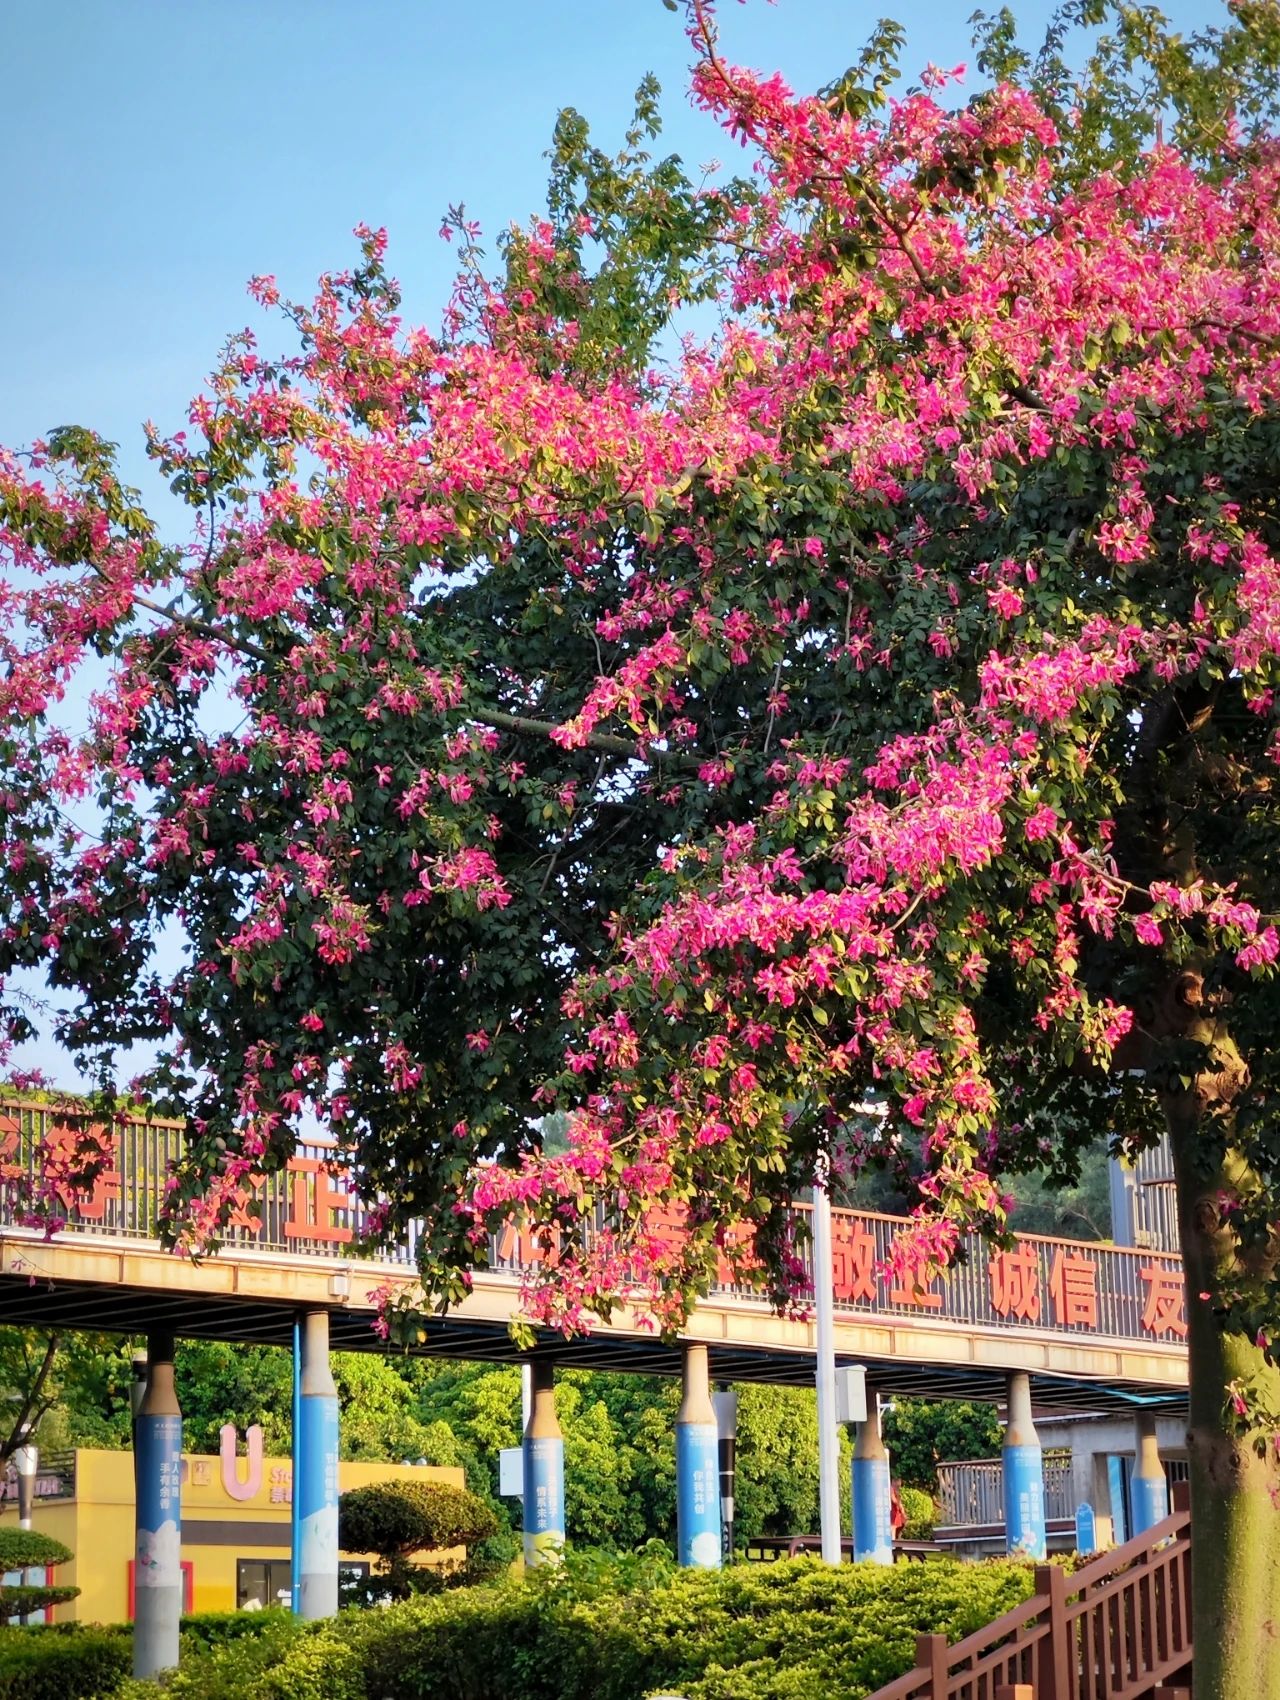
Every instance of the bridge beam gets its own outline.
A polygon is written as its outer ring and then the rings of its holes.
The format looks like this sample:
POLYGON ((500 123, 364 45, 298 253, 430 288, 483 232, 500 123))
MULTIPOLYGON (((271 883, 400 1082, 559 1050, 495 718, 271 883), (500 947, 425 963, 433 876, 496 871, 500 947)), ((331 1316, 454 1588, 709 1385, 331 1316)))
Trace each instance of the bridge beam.
POLYGON ((136 1678, 147 1678, 178 1665, 180 1621, 183 1601, 180 1494, 182 1420, 174 1381, 174 1339, 170 1333, 151 1333, 147 1341, 147 1375, 134 1423, 135 1522, 133 1671, 136 1678))
POLYGON ((1003 1449, 1003 1484, 1006 1546, 1008 1553, 1043 1560, 1047 1557, 1047 1548, 1042 1448, 1032 1418, 1030 1378, 1026 1372, 1012 1371, 1008 1376, 1007 1415, 1003 1449))
POLYGON ((559 1563, 565 1540, 564 1473, 564 1445, 554 1401, 554 1365, 548 1360, 534 1360, 529 1365, 527 1409, 523 1440, 523 1544, 525 1565, 530 1568, 559 1563))
POLYGON ((876 1395, 869 1393, 866 1419, 858 1425, 851 1464, 853 1543, 853 1561, 889 1565, 893 1563, 892 1502, 889 1458, 883 1443, 876 1395))
POLYGON ((685 1567, 718 1568, 722 1564, 719 1489, 719 1433, 710 1390, 708 1350, 705 1344, 688 1342, 683 1345, 683 1396, 676 1422, 677 1550, 679 1563, 685 1567))
POLYGON ((1132 1535, 1137 1535, 1149 1529, 1169 1515, 1169 1493, 1164 1468, 1160 1458, 1155 1413, 1151 1411, 1140 1411, 1135 1418, 1136 1461, 1130 1484, 1133 1518, 1132 1535))
POLYGON ((298 1576, 298 1614, 306 1620, 333 1616, 338 1610, 338 1488, 339 1420, 338 1397, 329 1362, 329 1319, 326 1311, 310 1311, 299 1317, 298 1418, 293 1435, 293 1492, 298 1503, 294 1523, 299 1549, 294 1561, 298 1576))

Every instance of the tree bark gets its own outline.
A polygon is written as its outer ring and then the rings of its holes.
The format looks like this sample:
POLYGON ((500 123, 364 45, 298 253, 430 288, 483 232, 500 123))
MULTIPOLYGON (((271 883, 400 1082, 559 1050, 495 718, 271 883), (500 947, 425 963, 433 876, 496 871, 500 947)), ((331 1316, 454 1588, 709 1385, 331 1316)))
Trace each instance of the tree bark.
POLYGON ((1187 1294, 1190 1400, 1188 1443, 1191 1473, 1194 1700, 1280 1700, 1280 1457, 1272 1423, 1235 1414, 1228 1389, 1240 1384, 1262 1413, 1280 1411, 1280 1372, 1268 1365, 1261 1350, 1245 1336, 1224 1331, 1216 1318, 1213 1297, 1235 1254, 1232 1237, 1222 1229, 1218 1195, 1224 1177, 1207 1177, 1195 1156, 1202 1111, 1191 1092, 1167 1105, 1178 1188, 1179 1211, 1187 1294))

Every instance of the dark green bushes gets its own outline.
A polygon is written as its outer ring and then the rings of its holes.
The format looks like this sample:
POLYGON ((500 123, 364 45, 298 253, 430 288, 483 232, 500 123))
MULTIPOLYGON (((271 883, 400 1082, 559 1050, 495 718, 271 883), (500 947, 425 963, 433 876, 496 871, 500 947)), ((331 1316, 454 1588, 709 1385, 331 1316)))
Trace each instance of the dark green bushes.
MULTIPOLYGON (((0 1700, 105 1700, 109 1696, 139 1693, 152 1696, 159 1691, 150 1684, 133 1684, 128 1675, 132 1668, 132 1630, 129 1624, 83 1625, 69 1624, 0 1630, 0 1700)), ((182 1618, 181 1659, 200 1671, 200 1682, 208 1682, 214 1650, 249 1639, 267 1641, 259 1662, 266 1667, 282 1659, 286 1641, 301 1632, 301 1626, 286 1612, 272 1610, 263 1612, 229 1612, 192 1615, 182 1618)), ((219 1695, 256 1696, 259 1690, 251 1686, 219 1688, 219 1695)), ((362 1690, 355 1690, 355 1700, 363 1700, 362 1690)), ((251 1655, 244 1660, 246 1668, 254 1663, 251 1655)))
POLYGON ((132 1666, 132 1641, 127 1628, 71 1625, 0 1629, 0 1700, 93 1700, 114 1694, 132 1666))

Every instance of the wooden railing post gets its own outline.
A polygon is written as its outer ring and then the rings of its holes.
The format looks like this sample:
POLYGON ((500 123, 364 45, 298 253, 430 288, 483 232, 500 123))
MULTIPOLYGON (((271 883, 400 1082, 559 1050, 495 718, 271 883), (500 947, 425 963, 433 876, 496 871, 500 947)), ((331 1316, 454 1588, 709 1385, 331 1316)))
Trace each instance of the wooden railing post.
POLYGON ((919 1671, 927 1673, 929 1685, 922 1700, 947 1700, 947 1640, 945 1635, 936 1633, 918 1633, 916 1643, 916 1664, 919 1671))
POLYGON ((1044 1601, 1042 1621, 1047 1622, 1047 1634, 1039 1641, 1035 1686, 1036 1700, 1072 1700, 1070 1628, 1066 1613, 1066 1577, 1060 1566, 1048 1564, 1035 1568, 1035 1594, 1044 1601))

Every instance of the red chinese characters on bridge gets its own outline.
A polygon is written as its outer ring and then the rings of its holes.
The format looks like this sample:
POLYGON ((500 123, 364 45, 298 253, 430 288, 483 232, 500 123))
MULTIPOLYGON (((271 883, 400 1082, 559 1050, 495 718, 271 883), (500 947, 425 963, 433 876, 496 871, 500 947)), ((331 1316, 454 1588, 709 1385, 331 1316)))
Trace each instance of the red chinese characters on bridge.
POLYGON ((1061 1246, 1055 1251, 1049 1285, 1055 1320, 1060 1326, 1097 1328, 1099 1316, 1097 1286, 1097 1266, 1093 1259, 1061 1246))
POLYGON ((1147 1291, 1141 1324, 1144 1331, 1156 1335, 1171 1334, 1181 1340, 1186 1340, 1188 1332, 1185 1297, 1185 1282, 1181 1271, 1153 1262, 1142 1266, 1139 1272, 1147 1291))
POLYGON ((875 1301, 877 1295, 876 1272, 876 1246, 874 1238, 860 1218, 841 1212, 832 1212, 833 1289, 835 1298, 844 1302, 875 1301))
POLYGON ((355 1206, 351 1195, 334 1184, 344 1178, 340 1167, 323 1158, 293 1157, 288 1164, 291 1214, 284 1224, 285 1238, 304 1238, 327 1243, 349 1243, 353 1236, 352 1227, 334 1220, 336 1212, 350 1213, 355 1206))
POLYGON ((1041 1318, 1040 1267, 1037 1247, 1027 1242, 1019 1242, 1014 1250, 1000 1250, 988 1263, 991 1304, 997 1314, 1004 1318, 1035 1323, 1041 1318))
MULTIPOLYGON (((57 1200, 57 1206, 81 1222, 106 1224, 121 1196, 121 1173, 119 1167, 119 1137, 100 1124, 49 1121, 40 1160, 40 1175, 46 1194, 57 1200), (90 1168, 96 1171, 89 1185, 77 1184, 90 1168)), ((21 1125, 18 1117, 7 1115, 0 1119, 0 1180, 13 1181, 21 1177, 21 1125)))
POLYGON ((560 1229, 537 1229, 508 1220, 499 1232, 496 1251, 498 1263, 522 1268, 548 1262, 554 1264, 558 1259, 561 1240, 560 1229))

